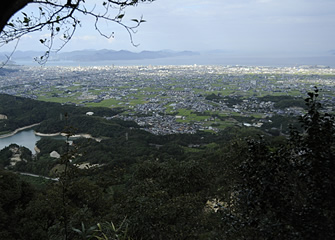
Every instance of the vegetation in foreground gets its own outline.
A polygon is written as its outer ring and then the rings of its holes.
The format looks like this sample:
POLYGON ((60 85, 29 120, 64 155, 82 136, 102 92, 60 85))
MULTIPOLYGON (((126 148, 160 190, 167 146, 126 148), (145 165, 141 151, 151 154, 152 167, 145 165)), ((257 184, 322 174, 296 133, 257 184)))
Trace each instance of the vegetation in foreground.
MULTIPOLYGON (((260 131, 249 128, 229 128, 217 135, 202 133, 198 135, 154 136, 136 129, 130 130, 119 123, 118 132, 100 143, 87 140, 77 140, 73 146, 62 143, 53 142, 62 154, 61 159, 49 159, 46 150, 35 158, 15 167, 35 168, 36 173, 49 174, 51 169, 58 165, 57 171, 52 172, 59 177, 59 181, 45 183, 45 188, 36 188, 9 171, 0 170, 0 187, 2 195, 0 202, 0 239, 7 239, 334 239, 334 203, 335 198, 334 185, 334 171, 335 135, 334 116, 321 112, 321 104, 317 101, 318 89, 314 93, 309 93, 306 103, 308 112, 298 120, 302 126, 301 130, 291 129, 289 136, 272 137, 260 131), (97 167, 79 169, 73 164, 86 161, 101 164, 97 167)), ((1 151, 1 161, 4 162, 6 151, 1 151)), ((52 142, 43 144, 42 149, 46 149, 52 142)))

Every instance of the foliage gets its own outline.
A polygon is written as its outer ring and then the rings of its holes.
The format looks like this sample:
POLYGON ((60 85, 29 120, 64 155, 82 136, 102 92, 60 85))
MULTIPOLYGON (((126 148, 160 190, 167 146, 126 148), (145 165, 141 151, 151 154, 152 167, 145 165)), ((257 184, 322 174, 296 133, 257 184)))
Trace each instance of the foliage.
POLYGON ((6 147, 0 151, 0 168, 7 168, 15 170, 23 170, 19 168, 27 163, 33 162, 32 161, 32 154, 30 150, 22 146, 18 146, 17 144, 10 144, 10 145, 6 147), (21 161, 17 161, 15 165, 11 165, 11 160, 16 154, 21 161))
POLYGON ((112 222, 98 223, 97 225, 97 229, 93 235, 93 239, 102 240, 128 240, 132 239, 128 236, 128 225, 126 222, 126 218, 124 218, 119 227, 116 227, 112 222))
POLYGON ((0 170, 0 190, 1 194, 0 203, 0 239, 20 239, 20 229, 17 227, 21 217, 21 211, 26 208, 26 207, 34 196, 35 194, 34 190, 26 183, 20 180, 15 174, 0 170))
POLYGON ((225 197, 228 207, 223 207, 220 212, 221 216, 225 222, 224 226, 227 230, 223 233, 228 237, 234 239, 334 239, 334 207, 332 203, 335 197, 334 186, 335 180, 332 173, 334 169, 334 117, 320 112, 321 105, 317 102, 318 89, 313 93, 309 93, 307 100, 308 113, 300 119, 305 132, 300 134, 297 130, 291 130, 290 141, 277 148, 272 148, 262 140, 252 139, 247 142, 247 157, 238 160, 235 164, 235 171, 231 194, 225 197))
POLYGON ((69 126, 72 122, 70 121, 77 122, 72 126, 80 126, 83 120, 85 120, 89 126, 82 126, 82 133, 86 133, 87 129, 93 127, 90 125, 99 122, 105 116, 113 116, 123 111, 120 109, 96 108, 78 107, 70 105, 63 105, 56 103, 45 102, 13 96, 1 94, 0 97, 0 113, 6 115, 9 119, 0 120, 0 132, 13 131, 19 128, 38 123, 42 124, 37 127, 37 131, 48 133, 53 133, 62 131, 66 125, 65 120, 65 114, 69 115, 72 119, 69 120, 69 126), (95 117, 91 120, 90 116, 86 116, 86 113, 91 111, 95 113, 95 117))
POLYGON ((79 234, 81 239, 85 240, 87 239, 91 239, 93 231, 97 228, 94 226, 93 226, 87 229, 85 226, 85 225, 82 221, 81 225, 81 229, 73 228, 71 229, 75 232, 79 234))
MULTIPOLYGON (((64 157, 57 164, 67 164, 67 172, 60 171, 60 181, 49 184, 47 188, 34 189, 9 172, 1 172, 0 189, 4 196, 0 200, 0 235, 6 239, 61 239, 67 234, 67 239, 255 239, 334 239, 335 213, 334 203, 335 199, 334 185, 335 121, 334 116, 324 112, 318 101, 318 88, 306 98, 307 113, 299 119, 302 128, 292 128, 289 136, 272 137, 258 129, 232 127, 216 135, 205 133, 189 135, 154 136, 136 129, 125 129, 118 123, 119 131, 101 142, 85 139, 75 141, 78 152, 73 152, 74 148, 62 149, 64 157), (78 169, 73 164, 82 162, 99 163, 104 165, 94 168, 78 169), (22 226, 18 229, 14 224, 22 226)), ((51 149, 59 147, 54 141, 41 141, 41 145, 48 151, 42 152, 38 161, 51 161, 44 157, 51 149)), ((99 118, 93 118, 92 123, 110 125, 99 118)), ((84 120, 80 116, 75 120, 84 120)))
POLYGON ((261 101, 266 101, 264 102, 270 101, 274 102, 276 108, 283 109, 291 107, 300 107, 306 109, 307 107, 302 99, 291 96, 276 96, 266 95, 268 96, 259 97, 258 99, 261 101))
POLYGON ((227 104, 227 106, 232 107, 234 105, 239 104, 243 102, 243 100, 241 96, 222 96, 220 93, 216 95, 216 94, 213 93, 205 97, 206 100, 214 101, 215 102, 219 102, 221 101, 227 104))

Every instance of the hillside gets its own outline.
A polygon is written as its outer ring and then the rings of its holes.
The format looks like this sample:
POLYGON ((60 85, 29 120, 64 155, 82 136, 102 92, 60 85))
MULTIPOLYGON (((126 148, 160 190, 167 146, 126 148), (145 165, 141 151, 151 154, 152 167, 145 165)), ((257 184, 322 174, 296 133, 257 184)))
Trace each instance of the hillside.
MULTIPOLYGON (((26 157, 11 169, 59 178, 59 181, 48 181, 42 177, 38 183, 33 179, 13 174, 3 168, 8 168, 8 159, 12 158, 14 147, 27 154, 26 150, 16 146, 0 151, 0 190, 2 194, 0 201, 0 217, 6 221, 0 221, 0 239, 63 239, 65 230, 68 239, 163 239, 314 239, 334 239, 335 190, 334 165, 335 121, 334 116, 320 111, 321 105, 318 101, 318 88, 306 98, 307 113, 296 120, 302 125, 302 130, 291 129, 289 136, 271 137, 258 129, 234 127, 228 128, 217 134, 205 133, 156 136, 141 130, 129 122, 106 122, 103 117, 82 116, 83 109, 72 107, 68 119, 75 115, 71 124, 87 131, 91 128, 106 137, 100 142, 87 139, 76 139, 72 144, 54 139, 42 139, 36 145, 42 150, 32 159, 26 157), (54 158, 49 154, 54 151, 60 152, 61 158, 54 158), (104 131, 98 130, 105 127, 104 131)), ((25 104, 23 99, 17 99, 20 104, 12 106, 17 110, 25 104)), ((51 104, 54 110, 65 106, 51 104)), ((45 124, 46 130, 55 124, 45 124)), ((2 96, 8 100, 15 97, 2 96)))
MULTIPOLYGON (((2 94, 0 94, 0 114, 6 115, 8 119, 1 119, 0 132, 2 134, 13 131, 16 129, 38 123, 42 123, 38 128, 39 131, 46 133, 61 131, 65 126, 66 116, 70 116, 66 120, 71 124, 72 118, 79 118, 88 119, 92 121, 100 121, 95 117, 113 116, 120 112, 120 109, 98 108, 94 108, 78 107, 70 105, 65 105, 54 103, 40 101, 2 94), (95 115, 94 120, 88 116, 86 116, 86 112, 94 111, 95 115)), ((85 131, 86 130, 83 125, 79 130, 85 131)))

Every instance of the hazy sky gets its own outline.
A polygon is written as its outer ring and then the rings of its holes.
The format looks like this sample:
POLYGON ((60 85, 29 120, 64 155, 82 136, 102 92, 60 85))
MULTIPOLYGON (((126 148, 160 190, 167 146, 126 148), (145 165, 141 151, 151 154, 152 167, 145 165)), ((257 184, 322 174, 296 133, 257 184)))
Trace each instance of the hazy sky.
MULTIPOLYGON (((158 0, 150 4, 141 4, 126 11, 125 20, 142 16, 147 22, 142 25, 134 36, 134 42, 140 44, 139 48, 132 46, 127 35, 126 31, 113 24, 101 25, 105 32, 115 32, 115 38, 109 40, 102 37, 93 29, 93 19, 82 19, 83 26, 79 29, 74 38, 62 51, 69 51, 83 49, 104 49, 140 51, 145 50, 160 50, 164 49, 202 51, 218 49, 233 53, 238 52, 266 54, 323 54, 335 49, 335 0, 195 0, 158 0)), ((38 40, 43 32, 38 34, 30 35, 21 40, 18 50, 44 50, 38 40)), ((8 47, 3 47, 0 51, 8 50, 8 47)), ((102 2, 97 0, 93 2, 102 2)))

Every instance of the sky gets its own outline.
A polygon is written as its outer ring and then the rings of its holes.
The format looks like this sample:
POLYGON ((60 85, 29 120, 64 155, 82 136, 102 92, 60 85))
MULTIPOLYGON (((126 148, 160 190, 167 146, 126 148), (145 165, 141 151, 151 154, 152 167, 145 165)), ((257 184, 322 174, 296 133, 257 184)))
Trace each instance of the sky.
MULTIPOLYGON (((127 50, 137 52, 145 50, 205 51, 220 50, 227 53, 233 53, 275 55, 318 55, 329 54, 329 50, 335 50, 335 0, 191 0, 157 0, 149 4, 140 4, 136 7, 132 7, 126 10, 124 20, 143 17, 146 21, 138 29, 137 33, 133 35, 134 43, 139 44, 138 48, 133 46, 126 31, 113 23, 101 23, 101 29, 106 33, 114 32, 114 38, 108 39, 101 36, 94 29, 94 20, 87 17, 82 17, 82 27, 78 29, 76 35, 61 52, 86 49, 98 49, 127 50)), ((40 32, 26 36, 21 39, 17 50, 44 50, 38 40, 45 33, 40 32)), ((9 51, 13 46, 2 46, 1 51, 9 51)), ((103 0, 86 0, 91 4, 100 2, 103 0)), ((29 7, 25 12, 33 11, 29 7)))

